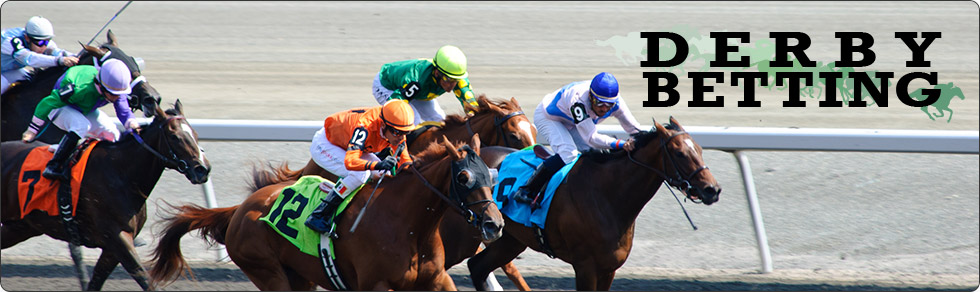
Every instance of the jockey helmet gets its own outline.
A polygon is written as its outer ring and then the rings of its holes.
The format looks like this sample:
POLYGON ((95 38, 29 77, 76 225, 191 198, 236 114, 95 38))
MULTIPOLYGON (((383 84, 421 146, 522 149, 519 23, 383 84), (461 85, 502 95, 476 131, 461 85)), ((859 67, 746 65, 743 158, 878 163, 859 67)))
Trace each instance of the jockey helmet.
POLYGON ((97 78, 103 88, 116 95, 123 95, 130 94, 131 92, 130 84, 132 80, 132 75, 126 64, 117 59, 109 59, 100 66, 97 66, 98 72, 97 78))
POLYGON ((467 61, 465 56, 457 46, 447 45, 440 48, 433 59, 435 65, 438 70, 449 77, 456 79, 466 78, 468 76, 467 69, 467 61))
POLYGON ((28 36, 34 39, 43 40, 51 39, 54 35, 54 30, 52 25, 50 21, 40 16, 34 16, 30 18, 25 26, 25 31, 28 36))
POLYGON ((592 95, 601 102, 610 103, 614 103, 617 101, 619 94, 619 87, 618 82, 612 74, 605 72, 601 72, 592 79, 590 86, 590 91, 592 95))
POLYGON ((405 100, 397 99, 393 99, 388 101, 383 105, 381 113, 381 118, 386 125, 400 131, 409 131, 415 129, 415 114, 413 109, 405 100))

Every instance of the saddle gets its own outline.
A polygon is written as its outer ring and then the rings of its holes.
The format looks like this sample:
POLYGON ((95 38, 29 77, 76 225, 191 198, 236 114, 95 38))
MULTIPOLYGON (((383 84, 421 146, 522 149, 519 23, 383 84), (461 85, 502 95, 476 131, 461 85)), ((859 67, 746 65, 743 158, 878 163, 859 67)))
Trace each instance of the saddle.
MULTIPOLYGON (((18 181, 18 200, 22 218, 34 210, 40 210, 51 216, 60 215, 57 196, 60 185, 57 181, 51 180, 40 175, 53 155, 48 147, 36 147, 28 155, 21 166, 18 181)), ((82 179, 84 175, 89 155, 94 147, 98 140, 88 139, 79 145, 68 159, 66 167, 70 167, 70 202, 62 202, 66 209, 70 207, 70 215, 74 216, 82 179)))

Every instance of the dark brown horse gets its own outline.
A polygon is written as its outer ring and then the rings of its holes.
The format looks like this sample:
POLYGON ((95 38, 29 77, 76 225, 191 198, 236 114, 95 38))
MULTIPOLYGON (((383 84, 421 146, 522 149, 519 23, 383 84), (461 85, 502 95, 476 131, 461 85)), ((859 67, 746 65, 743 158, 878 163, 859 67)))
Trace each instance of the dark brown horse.
MULTIPOLYGON (((6 141, 19 140, 29 124, 39 101, 50 94, 58 80, 67 69, 67 67, 57 66, 34 71, 30 78, 13 87, 3 95, 0 107, 0 141, 6 141)), ((138 109, 142 109, 145 116, 149 117, 155 110, 161 99, 159 93, 146 80, 142 75, 136 59, 128 55, 120 49, 113 33, 110 29, 107 33, 108 43, 102 45, 98 48, 84 45, 82 51, 79 55, 79 65, 93 65, 96 61, 101 63, 109 59, 117 59, 123 61, 130 69, 134 83, 130 97, 130 106, 134 112, 138 109)), ((55 126, 50 126, 37 136, 37 140, 45 143, 54 144, 58 143, 65 132, 55 126)))
MULTIPOLYGON (((128 134, 116 142, 99 142, 91 152, 80 186, 74 219, 77 223, 81 245, 104 250, 97 261, 88 290, 98 290, 116 266, 121 263, 143 289, 150 289, 132 241, 145 223, 145 201, 166 168, 176 169, 194 184, 205 183, 211 167, 197 144, 197 136, 184 117, 179 100, 174 108, 165 112, 157 107, 155 117, 149 125, 144 125, 139 135, 128 134)), ((56 239, 68 241, 69 235, 59 216, 52 216, 40 211, 29 212, 21 219, 22 211, 18 202, 19 180, 22 163, 31 150, 45 145, 39 142, 28 144, 18 141, 8 141, 0 144, 0 153, 2 157, 2 221, 0 241, 4 249, 36 236, 44 234, 56 239)), ((48 180, 39 180, 29 186, 34 190, 34 184, 50 183, 48 180)), ((57 194, 32 194, 36 197, 57 194)))
MULTIPOLYGON (((520 149, 535 144, 536 129, 524 113, 516 99, 491 101, 483 93, 477 97, 479 108, 466 108, 474 110, 475 114, 470 117, 448 115, 443 126, 429 128, 416 137, 409 146, 410 153, 415 154, 423 150, 441 137, 447 137, 452 143, 465 141, 478 134, 485 145, 510 147, 520 149)), ((447 216, 439 227, 442 234, 462 235, 464 236, 442 236, 446 250, 446 270, 476 253, 480 246, 479 233, 472 228, 468 228, 465 220, 457 216, 447 216)), ((335 181, 337 177, 321 168, 311 160, 300 171, 286 173, 293 179, 297 179, 303 175, 317 175, 335 181)), ((520 291, 531 290, 513 263, 507 263, 501 268, 520 291)))
MULTIPOLYGON (((553 256, 573 265, 576 277, 576 289, 581 290, 609 290, 616 271, 626 260, 631 250, 635 220, 644 206, 664 182, 685 192, 688 198, 708 205, 717 201, 721 188, 702 160, 702 149, 671 116, 669 125, 656 124, 653 131, 635 135, 636 147, 635 151, 587 152, 582 154, 555 192, 546 221, 544 236, 553 256)), ((504 235, 481 252, 469 259, 468 264, 475 287, 484 290, 483 282, 489 272, 512 260, 528 247, 540 252, 547 252, 537 240, 534 229, 513 221, 505 215, 506 222, 504 235)))
MULTIPOLYGON (((338 225, 339 238, 334 241, 337 268, 348 290, 452 290, 456 287, 444 267, 443 247, 436 227, 442 216, 460 216, 456 212, 475 214, 477 225, 487 243, 499 237, 503 219, 491 199, 489 170, 479 157, 479 139, 475 136, 468 147, 455 145, 444 139, 417 155, 416 166, 384 181, 379 186, 355 233, 348 232, 376 188, 371 182, 365 185, 340 217, 338 225)), ((326 275, 319 258, 301 251, 259 218, 265 216, 283 188, 295 182, 286 178, 283 168, 279 168, 272 173, 259 173, 253 170, 254 192, 241 205, 225 208, 207 209, 192 205, 183 205, 174 217, 165 219, 166 225, 163 235, 154 251, 154 264, 150 273, 154 283, 170 282, 187 268, 179 250, 179 239, 190 230, 201 229, 202 235, 226 246, 229 256, 260 290, 311 290, 315 285, 328 289, 336 289, 326 275)), ((314 208, 314 204, 301 204, 306 208, 314 208)))

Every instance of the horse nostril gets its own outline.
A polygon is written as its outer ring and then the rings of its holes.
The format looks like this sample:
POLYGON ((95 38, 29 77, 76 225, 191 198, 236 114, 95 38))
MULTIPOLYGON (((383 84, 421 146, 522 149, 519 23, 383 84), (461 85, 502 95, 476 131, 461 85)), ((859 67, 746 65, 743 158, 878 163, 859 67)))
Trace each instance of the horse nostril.
POLYGON ((207 176, 209 173, 209 169, 203 166, 199 165, 193 168, 193 172, 198 176, 203 177, 207 176))
POLYGON ((495 235, 501 230, 501 227, 497 224, 491 221, 489 221, 483 223, 483 227, 484 229, 488 234, 495 235))

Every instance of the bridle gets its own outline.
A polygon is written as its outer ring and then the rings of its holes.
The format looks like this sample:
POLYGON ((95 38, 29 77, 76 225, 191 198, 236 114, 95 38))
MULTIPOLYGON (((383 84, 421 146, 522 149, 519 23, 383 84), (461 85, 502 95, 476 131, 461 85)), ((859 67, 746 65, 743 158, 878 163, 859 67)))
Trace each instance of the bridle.
MULTIPOLYGON (((670 153, 668 152, 667 145, 673 138, 683 135, 690 135, 685 131, 678 131, 671 135, 670 137, 664 138, 660 146, 662 152, 670 162, 674 170, 673 176, 669 176, 662 171, 634 159, 631 152, 627 152, 627 155, 631 161, 652 171, 664 178, 668 184, 686 193, 692 188, 690 181, 693 177, 702 171, 707 170, 709 166, 701 165, 686 176, 680 173, 680 169, 678 164, 670 153)), ((701 203, 701 199, 696 199, 688 197, 696 203, 701 203)), ((665 163, 662 159, 662 169, 666 170, 665 163)))
MULTIPOLYGON (((494 116, 494 127, 498 136, 504 141, 504 145, 510 147, 510 140, 504 131, 501 125, 510 119, 517 116, 521 116, 525 115, 524 112, 519 110, 519 111, 512 112, 502 117, 494 116)), ((470 119, 468 118, 465 123, 465 124, 471 138, 475 133, 472 128, 470 123, 470 119)))
MULTIPOLYGON (((152 154, 163 161, 167 167, 177 170, 180 174, 186 174, 187 170, 190 168, 187 162, 178 158, 174 149, 167 137, 161 137, 167 146, 170 157, 166 156, 149 146, 136 131, 129 131, 142 147, 149 151, 152 154)), ((154 126, 163 132, 163 126, 174 120, 183 120, 183 116, 172 116, 167 118, 167 120, 154 126)))
POLYGON ((465 219, 467 223, 476 226, 487 217, 486 213, 493 201, 492 199, 487 199, 466 203, 462 194, 468 194, 476 189, 484 187, 492 187, 493 183, 488 168, 470 146, 465 145, 458 149, 458 151, 467 151, 468 155, 462 162, 453 161, 450 170, 449 176, 451 183, 450 192, 452 199, 430 183, 412 163, 411 168, 422 183, 435 193, 465 219), (457 182, 455 178, 461 171, 468 171, 470 178, 468 185, 463 185, 457 182), (479 215, 473 212, 470 207, 479 204, 484 204, 479 215), (474 163, 477 167, 482 166, 482 172, 481 168, 473 169, 474 163))

